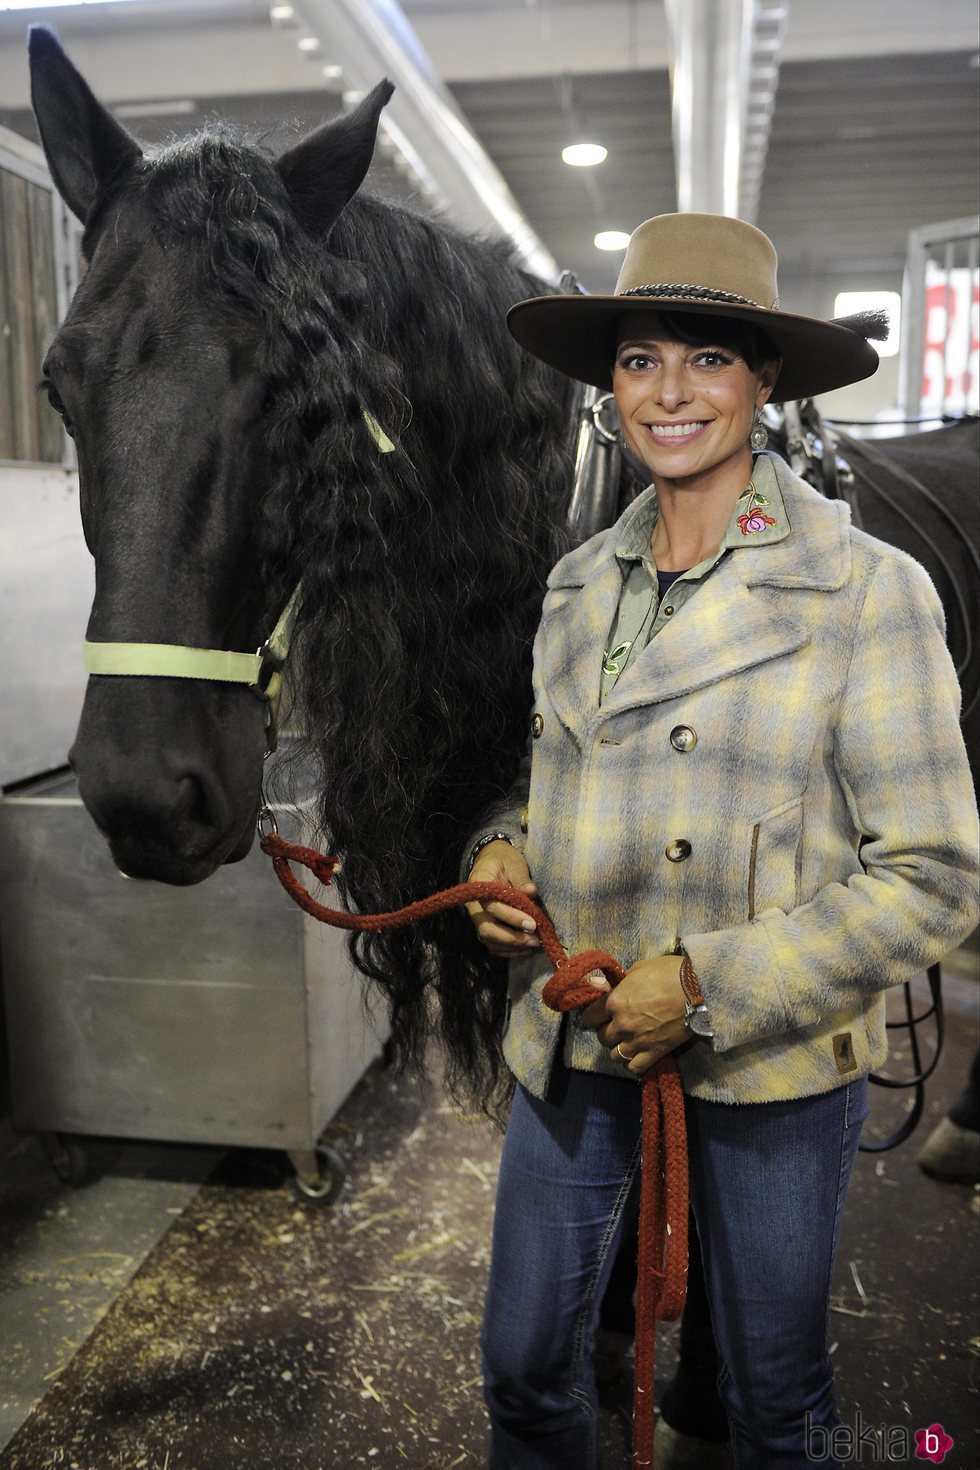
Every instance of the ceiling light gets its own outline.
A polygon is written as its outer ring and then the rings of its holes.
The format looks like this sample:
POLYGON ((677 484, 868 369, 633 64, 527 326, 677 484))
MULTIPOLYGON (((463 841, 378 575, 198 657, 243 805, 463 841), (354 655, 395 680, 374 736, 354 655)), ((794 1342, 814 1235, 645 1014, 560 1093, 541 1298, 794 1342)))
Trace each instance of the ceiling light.
POLYGON ((293 6, 289 5, 275 5, 270 8, 270 19, 273 23, 280 24, 288 24, 294 20, 295 14, 293 6))
POLYGON ((607 156, 607 149, 601 145, 593 143, 580 143, 565 147, 562 151, 562 159, 566 164, 576 167, 591 167, 603 162, 607 156))
POLYGON ((596 248, 606 251, 618 251, 623 250, 629 245, 630 236, 627 232, 613 230, 599 232, 594 237, 594 244, 596 248))
POLYGON ((312 35, 304 35, 297 41, 297 45, 300 50, 307 54, 312 54, 319 51, 320 45, 318 38, 312 35))
POLYGON ((329 80, 339 80, 343 75, 343 69, 341 65, 333 63, 322 66, 322 75, 329 80))
POLYGON ((117 117, 130 119, 151 118, 171 116, 185 116, 195 114, 198 109, 196 101, 188 99, 174 99, 165 101, 120 104, 112 106, 111 110, 117 117))
POLYGON ((23 10, 46 9, 50 8, 54 5, 61 7, 103 3, 119 3, 119 0, 0 0, 0 11, 18 11, 23 10))

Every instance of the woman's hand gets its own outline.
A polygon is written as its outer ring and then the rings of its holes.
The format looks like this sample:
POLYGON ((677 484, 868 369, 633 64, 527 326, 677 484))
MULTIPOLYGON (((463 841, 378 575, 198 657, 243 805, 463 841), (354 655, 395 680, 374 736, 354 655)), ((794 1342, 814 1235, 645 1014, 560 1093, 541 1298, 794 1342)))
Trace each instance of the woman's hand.
MULTIPOLYGON (((479 939, 490 953, 501 958, 511 959, 526 953, 529 948, 540 948, 535 922, 520 910, 499 902, 473 902, 467 903, 466 907, 479 939)), ((532 898, 537 895, 537 887, 530 879, 529 869, 522 854, 508 842, 500 840, 490 843, 480 851, 469 875, 469 881, 503 883, 532 898)))
POLYGON ((680 981, 681 958, 669 955, 638 962, 629 969, 620 983, 611 990, 604 979, 591 982, 605 993, 579 1013, 581 1024, 596 1031, 599 1041, 634 1074, 645 1072, 660 1059, 691 1038, 684 1021, 685 1000, 680 981))

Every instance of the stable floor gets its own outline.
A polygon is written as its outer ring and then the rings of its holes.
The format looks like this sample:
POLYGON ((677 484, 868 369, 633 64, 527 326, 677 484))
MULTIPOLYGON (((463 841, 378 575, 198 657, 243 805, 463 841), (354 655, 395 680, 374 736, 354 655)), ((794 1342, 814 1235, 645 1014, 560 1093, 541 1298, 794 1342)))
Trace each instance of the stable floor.
MULTIPOLYGON (((326 1139, 345 1160, 349 1177, 334 1205, 302 1204, 279 1156, 94 1140, 88 1150, 96 1180, 75 1190, 58 1182, 40 1139, 0 1131, 0 1447, 0 1470, 342 1470, 362 1466, 434 1470, 485 1465, 485 1420, 480 1393, 477 1340, 500 1137, 485 1122, 455 1114, 439 1090, 374 1067, 327 1130, 326 1139)), ((948 1035, 917 1138, 893 1153, 860 1156, 845 1221, 831 1315, 831 1336, 845 1427, 908 1431, 914 1457, 914 1430, 940 1422, 955 1441, 950 1467, 980 1464, 978 1421, 977 1191, 924 1178, 915 1161, 918 1146, 961 1089, 976 1045, 978 986, 968 957, 944 978, 948 1035)), ((604 1470, 629 1465, 627 1378, 609 1390, 602 1426, 604 1470)), ((907 1096, 875 1088, 869 1137, 889 1132, 906 1108, 907 1096)), ((658 1338, 658 1380, 663 1384, 674 1362, 674 1328, 658 1338)), ((895 1071, 907 1063, 896 1042, 895 1071)))

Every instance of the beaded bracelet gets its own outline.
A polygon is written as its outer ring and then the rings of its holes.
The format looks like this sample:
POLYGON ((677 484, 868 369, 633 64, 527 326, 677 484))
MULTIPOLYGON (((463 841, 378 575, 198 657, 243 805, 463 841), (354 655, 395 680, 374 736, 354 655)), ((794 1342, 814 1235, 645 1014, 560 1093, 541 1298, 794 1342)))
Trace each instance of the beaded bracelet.
POLYGON ((467 872, 471 873, 478 856, 482 849, 493 842, 502 840, 513 846, 513 841, 507 833, 499 832, 494 832, 486 835, 476 842, 470 851, 467 872))

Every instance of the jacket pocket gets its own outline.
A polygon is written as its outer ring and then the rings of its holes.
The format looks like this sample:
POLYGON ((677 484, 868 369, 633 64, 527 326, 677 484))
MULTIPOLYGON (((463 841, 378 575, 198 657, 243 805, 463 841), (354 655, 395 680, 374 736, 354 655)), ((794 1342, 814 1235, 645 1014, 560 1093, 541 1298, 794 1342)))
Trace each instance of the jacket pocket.
POLYGON ((800 904, 803 819, 803 803, 801 798, 782 805, 763 815, 752 828, 748 876, 748 919, 768 908, 777 908, 786 913, 800 904))

